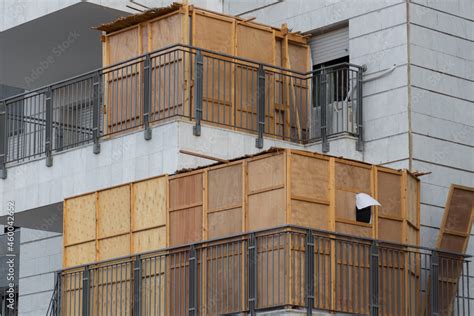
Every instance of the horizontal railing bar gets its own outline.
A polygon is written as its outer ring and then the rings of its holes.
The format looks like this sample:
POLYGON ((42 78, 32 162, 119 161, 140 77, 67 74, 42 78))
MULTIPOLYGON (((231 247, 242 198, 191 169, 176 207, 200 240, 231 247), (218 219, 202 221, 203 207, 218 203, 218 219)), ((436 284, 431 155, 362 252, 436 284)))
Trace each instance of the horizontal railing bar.
MULTIPOLYGON (((76 270, 83 267, 90 266, 101 266, 107 263, 127 259, 132 259, 136 256, 146 256, 156 254, 156 256, 166 255, 167 252, 176 251, 181 249, 185 250, 191 246, 193 246, 197 248, 201 246, 216 246, 214 245, 207 245, 219 242, 224 242, 232 239, 236 239, 240 237, 244 239, 252 234, 260 235, 268 235, 288 232, 284 230, 293 229, 301 231, 294 231, 294 233, 300 233, 304 235, 308 229, 307 227, 289 224, 287 225, 282 225, 271 228, 234 234, 222 237, 191 243, 149 251, 138 254, 123 256, 90 264, 86 264, 69 267, 67 270, 76 270)), ((418 250, 425 250, 442 254, 454 255, 465 259, 470 258, 473 256, 453 252, 440 250, 423 246, 418 246, 414 245, 390 242, 381 240, 364 237, 357 237, 352 235, 324 230, 316 229, 311 229, 314 235, 320 233, 330 236, 318 236, 332 240, 339 241, 338 237, 349 238, 340 241, 357 244, 359 241, 366 242, 368 246, 371 242, 377 242, 379 247, 384 248, 384 246, 388 246, 410 248, 418 250)), ((402 252, 420 253, 412 250, 395 248, 394 250, 398 250, 402 252)), ((428 255, 428 253, 421 253, 422 254, 428 255)), ((59 272, 65 270, 57 270, 59 272)))
MULTIPOLYGON (((257 62, 257 61, 241 57, 218 52, 190 45, 180 44, 176 44, 169 45, 149 53, 142 54, 132 58, 107 66, 94 69, 84 73, 49 84, 41 87, 0 100, 1 101, 10 101, 29 94, 34 93, 42 92, 50 87, 54 88, 58 88, 65 84, 71 83, 71 81, 94 75, 97 72, 105 74, 109 71, 113 71, 118 69, 112 69, 121 66, 129 66, 131 62, 135 62, 135 64, 141 62, 145 56, 150 55, 151 58, 156 58, 155 54, 164 54, 172 52, 174 48, 178 48, 175 50, 191 53, 195 52, 185 50, 182 48, 186 48, 194 50, 198 50, 215 55, 213 56, 204 56, 208 58, 220 59, 216 57, 217 56, 233 59, 231 60, 222 60, 231 63, 236 63, 235 60, 252 64, 257 66, 260 65, 267 68, 304 76, 312 75, 314 73, 322 69, 313 70, 306 72, 301 72, 265 63, 257 62)), ((342 64, 333 65, 325 68, 331 68, 344 65, 358 68, 362 70, 361 66, 349 63, 340 63, 342 64)), ((241 65, 250 66, 245 64, 241 65)))

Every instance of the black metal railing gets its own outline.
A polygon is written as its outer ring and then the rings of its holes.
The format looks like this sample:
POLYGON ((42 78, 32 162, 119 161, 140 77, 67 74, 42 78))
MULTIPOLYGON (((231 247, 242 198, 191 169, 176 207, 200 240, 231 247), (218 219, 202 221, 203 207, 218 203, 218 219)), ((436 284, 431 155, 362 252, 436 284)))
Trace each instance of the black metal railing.
POLYGON ((184 117, 195 122, 194 134, 199 136, 201 122, 229 127, 257 134, 257 147, 262 147, 264 135, 294 142, 306 143, 322 139, 323 149, 328 150, 328 136, 345 133, 358 137, 362 142, 362 102, 361 67, 350 64, 342 64, 308 73, 302 73, 186 45, 174 45, 169 47, 19 95, 0 101, 0 169, 6 177, 5 164, 25 161, 41 157, 47 157, 47 165, 51 165, 53 153, 89 143, 94 143, 94 153, 100 152, 99 138, 138 128, 144 128, 146 140, 151 137, 150 124, 173 117, 184 117))
POLYGON ((219 239, 178 247, 159 250, 152 252, 64 270, 58 273, 56 288, 52 301, 56 307, 49 315, 217 315, 247 313, 254 315, 258 311, 285 308, 305 309, 309 315, 315 310, 366 315, 471 315, 471 306, 474 301, 469 288, 470 277, 468 256, 443 252, 433 249, 397 244, 293 226, 284 226, 262 231, 241 234, 219 239))

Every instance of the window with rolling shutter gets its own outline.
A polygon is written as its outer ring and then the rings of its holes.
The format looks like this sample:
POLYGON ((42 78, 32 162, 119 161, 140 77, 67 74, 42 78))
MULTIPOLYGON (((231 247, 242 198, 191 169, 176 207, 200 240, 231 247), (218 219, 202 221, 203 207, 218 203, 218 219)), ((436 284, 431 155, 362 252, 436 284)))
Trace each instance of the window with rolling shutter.
POLYGON ((321 34, 313 36, 310 40, 310 44, 313 64, 314 65, 322 64, 332 60, 338 59, 349 55, 349 29, 346 25, 346 27, 341 28, 321 34))

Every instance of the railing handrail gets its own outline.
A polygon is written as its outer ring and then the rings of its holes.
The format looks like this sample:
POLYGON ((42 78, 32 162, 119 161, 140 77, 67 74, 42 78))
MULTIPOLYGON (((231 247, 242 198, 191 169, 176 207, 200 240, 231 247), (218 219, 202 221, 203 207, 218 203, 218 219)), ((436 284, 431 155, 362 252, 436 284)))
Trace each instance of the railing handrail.
MULTIPOLYGON (((129 64, 130 62, 139 61, 149 55, 154 55, 160 53, 168 53, 174 50, 189 49, 208 53, 213 55, 212 58, 223 57, 228 59, 232 59, 233 62, 237 61, 254 64, 257 69, 260 64, 267 69, 265 71, 274 70, 300 76, 311 76, 315 73, 321 71, 321 69, 329 69, 344 65, 357 68, 359 70, 363 70, 362 66, 350 63, 339 63, 339 64, 308 71, 306 72, 302 72, 278 66, 260 62, 246 58, 218 52, 191 45, 177 43, 175 44, 169 45, 162 48, 121 61, 114 64, 94 69, 81 74, 58 81, 18 94, 5 98, 0 100, 0 102, 5 102, 14 100, 30 94, 40 93, 49 88, 58 88, 57 86, 75 82, 75 80, 90 76, 121 66, 129 64)), ((229 60, 221 59, 227 61, 229 60)))
POLYGON ((398 243, 365 237, 360 237, 348 234, 319 229, 315 229, 297 225, 287 224, 269 228, 244 232, 216 238, 190 243, 153 250, 131 255, 128 255, 96 262, 74 266, 58 270, 55 272, 62 272, 71 270, 75 270, 86 267, 97 266, 101 266, 105 264, 127 259, 133 260, 134 257, 139 257, 163 253, 163 255, 169 252, 176 251, 182 249, 184 250, 192 246, 199 247, 214 243, 221 242, 228 240, 247 237, 253 234, 270 234, 285 231, 300 230, 303 234, 310 229, 314 233, 326 234, 328 239, 335 240, 339 237, 351 240, 347 242, 364 243, 370 244, 374 242, 383 247, 391 247, 398 248, 403 247, 412 249, 407 252, 417 252, 413 249, 429 251, 435 253, 460 257, 464 260, 473 257, 470 255, 458 253, 422 246, 398 243))

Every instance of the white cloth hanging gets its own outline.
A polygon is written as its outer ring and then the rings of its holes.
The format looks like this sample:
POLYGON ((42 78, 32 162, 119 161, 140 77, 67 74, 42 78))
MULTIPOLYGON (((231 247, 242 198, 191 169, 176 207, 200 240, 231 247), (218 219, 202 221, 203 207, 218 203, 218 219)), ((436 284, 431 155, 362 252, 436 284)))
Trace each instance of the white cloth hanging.
POLYGON ((376 200, 369 195, 364 193, 359 193, 357 194, 356 195, 356 206, 358 210, 360 210, 369 206, 381 206, 381 204, 376 200))

